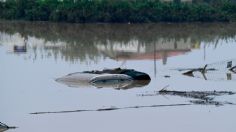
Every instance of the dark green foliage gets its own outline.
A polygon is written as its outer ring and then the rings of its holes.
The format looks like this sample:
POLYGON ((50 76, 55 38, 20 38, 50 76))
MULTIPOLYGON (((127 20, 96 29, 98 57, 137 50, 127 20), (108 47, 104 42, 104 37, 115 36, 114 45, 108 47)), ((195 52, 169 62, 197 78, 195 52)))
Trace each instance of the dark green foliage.
POLYGON ((0 2, 0 18, 5 19, 17 19, 36 21, 43 21, 70 22, 74 23, 76 22, 80 23, 93 22, 102 22, 125 23, 130 22, 134 23, 151 22, 186 22, 199 21, 203 22, 220 21, 236 21, 236 3, 231 0, 195 0, 191 3, 180 2, 180 0, 174 0, 174 2, 161 2, 158 0, 65 0, 61 1, 51 0, 8 0, 5 2, 0 2))

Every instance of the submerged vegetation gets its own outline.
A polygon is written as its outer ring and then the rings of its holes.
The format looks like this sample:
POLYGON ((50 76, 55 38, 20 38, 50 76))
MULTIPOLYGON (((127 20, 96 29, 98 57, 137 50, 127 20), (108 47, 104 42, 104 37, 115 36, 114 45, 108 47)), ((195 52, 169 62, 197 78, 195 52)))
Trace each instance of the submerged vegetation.
POLYGON ((75 23, 98 22, 118 22, 125 23, 129 22, 133 23, 144 22, 188 22, 199 21, 203 22, 220 21, 236 21, 236 3, 232 0, 197 0, 190 2, 179 2, 179 0, 175 0, 174 2, 161 2, 158 0, 64 0, 60 1, 52 0, 6 0, 6 2, 0 2, 0 19, 19 20, 44 21, 69 22, 75 23))

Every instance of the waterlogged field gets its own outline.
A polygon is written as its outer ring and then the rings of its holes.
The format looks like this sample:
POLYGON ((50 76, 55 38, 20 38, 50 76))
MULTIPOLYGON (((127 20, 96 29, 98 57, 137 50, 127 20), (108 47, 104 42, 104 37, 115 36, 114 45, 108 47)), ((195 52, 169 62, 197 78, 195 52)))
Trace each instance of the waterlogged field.
POLYGON ((220 132, 224 131, 235 132, 236 93, 236 77, 234 69, 230 70, 225 67, 235 67, 236 31, 236 23, 219 23, 169 24, 67 24, 18 22, 0 21, 0 102, 1 106, 0 113, 0 122, 18 128, 6 130, 10 132, 19 132, 66 131, 75 132, 79 131, 118 132, 124 131, 149 132, 161 131, 172 132, 189 132, 209 131, 220 132), (55 80, 71 73, 86 71, 119 68, 134 69, 148 74, 151 78, 150 82, 123 88, 119 85, 110 84, 105 87, 98 87, 94 85, 77 83, 62 83, 55 80), (201 68, 203 72, 194 71, 192 76, 182 74, 194 68, 201 68), (207 64, 206 71, 202 69, 207 64))

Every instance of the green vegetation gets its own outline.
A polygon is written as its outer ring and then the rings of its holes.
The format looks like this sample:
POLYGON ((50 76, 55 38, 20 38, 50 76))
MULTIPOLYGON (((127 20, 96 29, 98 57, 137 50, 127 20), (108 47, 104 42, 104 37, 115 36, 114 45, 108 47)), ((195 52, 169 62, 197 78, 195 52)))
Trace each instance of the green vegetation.
POLYGON ((129 22, 133 23, 146 22, 193 22, 198 21, 202 22, 223 21, 236 21, 236 3, 232 0, 196 0, 190 3, 182 3, 177 0, 174 2, 161 2, 158 0, 65 0, 61 1, 51 0, 8 0, 5 2, 0 2, 0 19, 19 20, 44 21, 69 22, 75 23, 110 22, 126 23, 129 22))
POLYGON ((160 45, 167 44, 176 43, 178 49, 183 47, 177 45, 184 42, 189 47, 201 47, 199 46, 205 44, 206 47, 210 46, 215 47, 222 45, 222 41, 227 42, 226 45, 232 42, 236 37, 236 23, 165 23, 161 23, 155 24, 151 23, 143 24, 77 24, 59 23, 37 22, 15 21, 0 21, 0 38, 0 45, 9 41, 8 39, 14 40, 20 36, 23 38, 33 38, 34 40, 29 42, 29 48, 32 48, 33 55, 29 53, 31 57, 42 57, 37 55, 38 53, 37 49, 38 43, 44 43, 43 49, 39 51, 46 56, 53 56, 56 58, 62 58, 73 63, 79 60, 88 64, 92 62, 97 62, 101 59, 104 59, 103 53, 104 52, 98 51, 98 46, 107 47, 109 50, 112 45, 120 44, 125 47, 129 45, 132 46, 137 42, 140 47, 145 47, 145 50, 152 51, 155 43, 159 47, 163 47, 160 45), (55 44, 54 46, 50 44, 55 44))

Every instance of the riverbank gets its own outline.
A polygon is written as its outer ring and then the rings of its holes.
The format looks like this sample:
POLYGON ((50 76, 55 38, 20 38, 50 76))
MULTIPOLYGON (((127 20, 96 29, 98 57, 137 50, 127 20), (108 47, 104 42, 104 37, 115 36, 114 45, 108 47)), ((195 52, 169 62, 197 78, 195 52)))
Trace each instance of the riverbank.
POLYGON ((96 22, 113 23, 135 23, 158 22, 203 22, 224 21, 222 22, 236 21, 236 5, 234 1, 228 0, 223 1, 221 0, 215 0, 212 2, 193 2, 189 3, 183 2, 184 3, 174 2, 159 2, 159 0, 146 1, 142 0, 139 1, 129 0, 113 1, 115 0, 97 0, 91 1, 87 0, 71 1, 59 1, 45 0, 43 1, 39 0, 35 1, 29 0, 23 0, 15 1, 9 0, 5 2, 0 2, 0 19, 13 20, 47 21, 63 22, 78 23, 92 23, 96 22))

